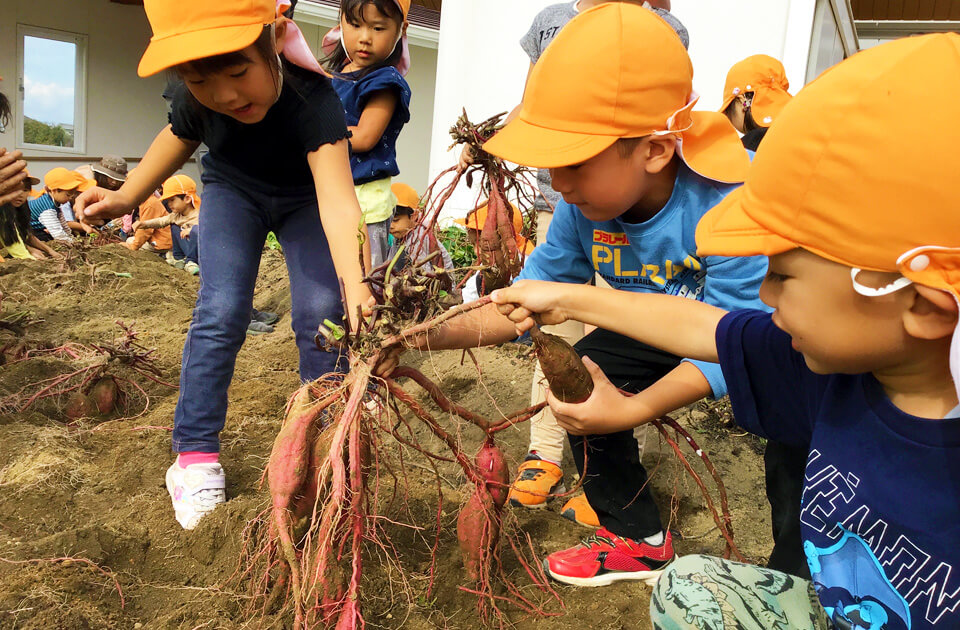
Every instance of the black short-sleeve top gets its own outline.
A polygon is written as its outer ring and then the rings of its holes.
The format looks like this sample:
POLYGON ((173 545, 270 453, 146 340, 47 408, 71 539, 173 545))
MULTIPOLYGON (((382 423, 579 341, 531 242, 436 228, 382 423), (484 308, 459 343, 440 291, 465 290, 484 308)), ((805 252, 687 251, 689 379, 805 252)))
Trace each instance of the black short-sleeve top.
POLYGON ((225 162, 254 179, 277 186, 310 185, 314 180, 305 156, 325 144, 332 144, 349 137, 341 102, 329 79, 318 74, 284 63, 284 81, 280 96, 261 122, 246 125, 229 116, 211 111, 197 103, 182 81, 174 89, 169 119, 173 133, 180 139, 206 143, 212 157, 225 162))

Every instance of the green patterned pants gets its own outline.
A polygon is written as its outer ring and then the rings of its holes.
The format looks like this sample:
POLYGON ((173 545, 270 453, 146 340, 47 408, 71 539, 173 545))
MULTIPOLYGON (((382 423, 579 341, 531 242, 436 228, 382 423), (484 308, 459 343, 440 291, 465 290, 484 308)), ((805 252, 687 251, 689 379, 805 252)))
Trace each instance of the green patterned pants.
POLYGON ((657 630, 830 630, 832 626, 818 600, 811 582, 780 572, 710 556, 692 555, 678 558, 663 572, 653 591, 650 607, 653 628, 657 630))

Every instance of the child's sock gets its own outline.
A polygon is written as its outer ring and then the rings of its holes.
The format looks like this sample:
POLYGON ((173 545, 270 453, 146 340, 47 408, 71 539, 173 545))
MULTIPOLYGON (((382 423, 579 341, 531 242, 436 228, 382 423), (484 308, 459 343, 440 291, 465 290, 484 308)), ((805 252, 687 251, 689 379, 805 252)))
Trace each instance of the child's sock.
POLYGON ((534 456, 538 459, 554 464, 560 467, 560 462, 542 456, 539 452, 535 450, 531 450, 528 454, 534 456))
POLYGON ((219 453, 215 452, 211 453, 205 452, 181 452, 178 456, 177 463, 181 468, 185 468, 190 465, 195 464, 213 464, 219 462, 219 453))
POLYGON ((654 547, 658 547, 664 544, 665 540, 665 536, 663 530, 654 535, 646 537, 641 541, 654 547))

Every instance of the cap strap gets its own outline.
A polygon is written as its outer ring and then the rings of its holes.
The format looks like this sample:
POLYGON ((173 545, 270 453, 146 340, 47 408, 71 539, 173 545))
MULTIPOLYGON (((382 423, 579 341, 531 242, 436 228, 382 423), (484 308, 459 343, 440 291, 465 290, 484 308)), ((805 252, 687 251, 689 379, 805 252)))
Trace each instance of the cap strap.
POLYGON ((877 288, 868 287, 859 283, 857 277, 863 270, 860 268, 851 268, 851 278, 854 290, 859 294, 866 297, 879 297, 889 295, 898 291, 912 284, 914 282, 906 277, 902 277, 883 287, 877 288))

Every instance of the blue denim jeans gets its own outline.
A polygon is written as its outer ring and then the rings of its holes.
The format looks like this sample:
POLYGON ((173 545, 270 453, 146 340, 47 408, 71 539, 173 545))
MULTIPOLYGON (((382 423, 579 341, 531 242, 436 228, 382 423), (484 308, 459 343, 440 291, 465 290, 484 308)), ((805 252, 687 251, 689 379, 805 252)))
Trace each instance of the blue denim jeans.
POLYGON ((174 417, 173 451, 219 452, 219 434, 226 422, 227 392, 234 372, 236 357, 246 338, 261 255, 267 233, 273 230, 283 248, 289 276, 292 301, 292 324, 299 352, 299 374, 305 383, 346 366, 336 355, 318 350, 313 339, 324 317, 336 322, 342 318, 339 285, 319 215, 314 186, 278 187, 259 182, 208 154, 204 159, 203 183, 205 187, 198 229, 201 265, 199 294, 183 351, 179 398, 174 417))
POLYGON ((190 262, 199 263, 199 229, 196 228, 190 231, 189 236, 185 238, 181 236, 181 227, 175 224, 171 224, 172 253, 175 260, 183 260, 190 262))

